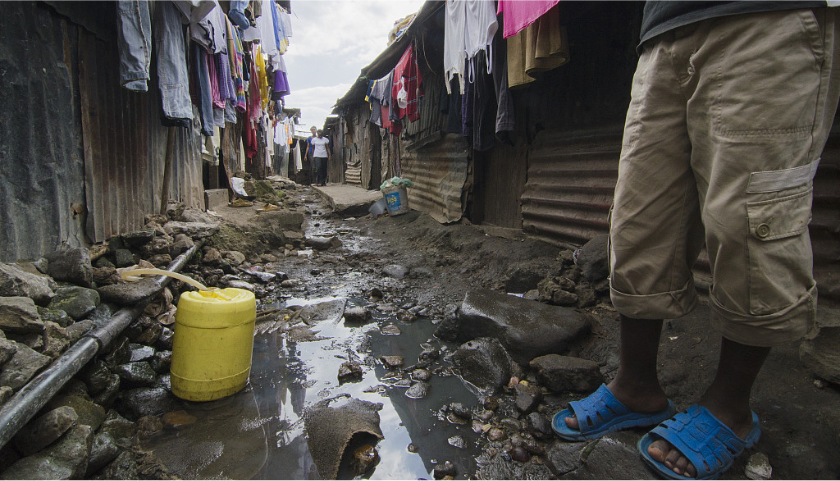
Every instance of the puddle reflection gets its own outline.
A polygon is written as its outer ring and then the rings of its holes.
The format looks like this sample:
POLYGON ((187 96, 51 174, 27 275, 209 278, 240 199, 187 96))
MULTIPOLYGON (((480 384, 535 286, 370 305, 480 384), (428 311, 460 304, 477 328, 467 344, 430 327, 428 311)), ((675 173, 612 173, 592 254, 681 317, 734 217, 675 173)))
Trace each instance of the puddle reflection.
MULTIPOLYGON (((323 340, 290 343, 278 330, 255 337, 250 383, 245 390, 222 400, 206 403, 184 403, 184 410, 197 418, 196 422, 177 431, 169 431, 146 442, 145 448, 152 450, 176 474, 186 479, 320 479, 308 449, 302 418, 304 408, 326 398, 346 394, 357 399, 383 404, 380 427, 385 438, 375 446, 382 460, 366 477, 373 479, 393 479, 430 478, 434 465, 449 460, 458 467, 459 479, 476 470, 474 457, 481 453, 475 444, 478 437, 467 425, 460 426, 435 418, 434 411, 451 402, 460 402, 469 407, 479 402, 456 377, 431 376, 429 395, 422 399, 410 399, 405 396, 406 388, 387 386, 394 382, 381 380, 389 370, 374 360, 383 355, 403 356, 405 365, 415 364, 422 349, 421 344, 431 338, 435 327, 426 319, 407 324, 374 311, 375 322, 362 326, 347 327, 340 318, 327 319, 310 326, 323 340), (339 366, 348 360, 357 361, 364 367, 361 382, 339 384, 337 377, 339 366), (403 333, 398 336, 381 335, 379 326, 395 322, 403 333), (468 447, 461 449, 448 445, 447 438, 460 435, 468 447), (386 396, 369 388, 384 384, 386 396), (417 448, 415 453, 407 451, 410 444, 417 448)), ((310 305, 336 299, 326 298, 315 300, 289 299, 285 305, 310 305)), ((349 304, 365 304, 362 300, 350 299, 349 304)), ((434 346, 441 347, 441 343, 434 339, 434 346)))

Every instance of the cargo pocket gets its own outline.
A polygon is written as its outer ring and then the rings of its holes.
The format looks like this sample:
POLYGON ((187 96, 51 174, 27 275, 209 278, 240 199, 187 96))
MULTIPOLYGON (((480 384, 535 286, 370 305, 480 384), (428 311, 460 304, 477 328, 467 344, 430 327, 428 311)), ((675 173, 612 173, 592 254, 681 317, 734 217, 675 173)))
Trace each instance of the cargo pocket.
POLYGON ((750 312, 754 315, 766 315, 775 313, 796 303, 813 284, 812 271, 812 255, 810 238, 807 232, 811 217, 812 187, 806 191, 775 199, 746 203, 750 233, 748 240, 750 312))

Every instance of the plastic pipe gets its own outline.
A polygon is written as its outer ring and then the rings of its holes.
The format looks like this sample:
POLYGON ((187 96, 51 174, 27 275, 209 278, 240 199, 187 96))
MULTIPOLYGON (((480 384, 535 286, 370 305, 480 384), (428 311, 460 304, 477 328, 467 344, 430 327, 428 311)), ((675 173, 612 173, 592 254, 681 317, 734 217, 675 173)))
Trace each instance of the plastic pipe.
MULTIPOLYGON (((91 330, 66 351, 45 370, 32 379, 0 408, 0 449, 28 422, 32 419, 55 394, 103 348, 107 346, 135 319, 141 314, 152 297, 160 293, 171 280, 170 276, 162 276, 157 281, 158 287, 142 302, 132 307, 123 308, 111 317, 106 323, 91 330)), ((167 268, 168 272, 180 271, 200 248, 203 242, 199 241, 187 251, 176 258, 167 268)))

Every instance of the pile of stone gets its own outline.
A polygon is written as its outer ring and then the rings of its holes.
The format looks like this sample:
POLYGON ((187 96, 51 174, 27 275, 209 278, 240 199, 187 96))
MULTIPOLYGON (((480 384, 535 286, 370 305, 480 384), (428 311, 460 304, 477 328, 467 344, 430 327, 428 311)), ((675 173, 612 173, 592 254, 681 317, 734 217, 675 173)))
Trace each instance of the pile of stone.
MULTIPOLYGON (((115 312, 149 297, 149 282, 128 283, 120 278, 120 272, 140 267, 165 267, 201 240, 206 245, 184 270, 208 286, 241 287, 265 296, 287 279, 287 275, 251 265, 239 251, 215 249, 212 236, 219 232, 219 223, 206 213, 184 209, 183 204, 170 204, 166 215, 148 215, 143 229, 119 235, 91 248, 67 248, 32 262, 0 263, 0 405, 15 401, 14 395, 95 326, 107 324, 115 312)), ((181 291, 193 288, 173 280, 124 331, 85 366, 0 451, 0 465, 3 478, 88 478, 117 479, 150 477, 161 479, 170 477, 168 472, 135 447, 140 439, 184 424, 180 422, 167 423, 180 404, 170 391, 169 379, 175 308, 181 291)))

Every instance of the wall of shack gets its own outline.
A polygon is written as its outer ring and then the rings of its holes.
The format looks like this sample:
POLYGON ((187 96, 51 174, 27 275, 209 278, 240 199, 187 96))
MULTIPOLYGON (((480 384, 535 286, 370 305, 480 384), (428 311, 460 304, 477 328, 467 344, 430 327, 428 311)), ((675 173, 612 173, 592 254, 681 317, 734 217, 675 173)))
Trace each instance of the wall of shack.
MULTIPOLYGON (((160 125, 160 97, 154 72, 148 93, 132 93, 120 87, 116 32, 116 15, 114 2, 13 2, 5 4, 0 20, 0 66, 4 86, 0 93, 0 178, 0 261, 35 258, 62 246, 80 246, 102 241, 113 235, 142 227, 145 215, 160 210, 168 129, 160 125)), ((199 137, 195 131, 177 129, 168 197, 185 202, 189 207, 204 207, 199 137)))

